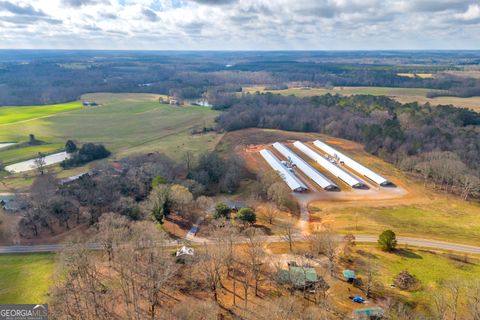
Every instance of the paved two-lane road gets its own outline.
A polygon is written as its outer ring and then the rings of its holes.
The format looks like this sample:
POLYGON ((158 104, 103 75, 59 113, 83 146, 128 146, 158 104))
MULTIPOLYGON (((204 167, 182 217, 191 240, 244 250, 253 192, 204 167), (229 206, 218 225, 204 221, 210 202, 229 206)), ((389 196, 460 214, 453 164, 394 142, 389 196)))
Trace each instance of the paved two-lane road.
MULTIPOLYGON (((470 254, 480 254, 480 247, 467 245, 433 240, 404 237, 397 237, 398 244, 419 247, 444 250, 470 254)), ((0 254, 17 253, 28 253, 51 252, 56 252, 61 251, 64 245, 60 244, 43 244, 41 245, 22 245, 0 246, 0 254)), ((356 236, 356 242, 365 242, 372 243, 377 242, 378 236, 360 235, 356 236)), ((269 242, 283 242, 282 237, 278 236, 269 236, 267 240, 269 242)), ((202 243, 206 242, 206 239, 192 237, 188 239, 191 242, 202 243)), ((101 249, 101 244, 91 243, 87 246, 93 250, 97 250, 101 249)), ((304 237, 299 235, 295 237, 295 241, 299 241, 304 240, 304 237)), ((171 245, 175 245, 177 241, 173 241, 168 244, 171 245)))
MULTIPOLYGON (((399 236, 397 239, 397 243, 401 245, 406 245, 418 247, 437 249, 457 252, 471 254, 480 254, 480 247, 454 243, 452 243, 434 240, 403 237, 399 236)), ((377 242, 378 236, 359 235, 355 237, 357 242, 377 242)))

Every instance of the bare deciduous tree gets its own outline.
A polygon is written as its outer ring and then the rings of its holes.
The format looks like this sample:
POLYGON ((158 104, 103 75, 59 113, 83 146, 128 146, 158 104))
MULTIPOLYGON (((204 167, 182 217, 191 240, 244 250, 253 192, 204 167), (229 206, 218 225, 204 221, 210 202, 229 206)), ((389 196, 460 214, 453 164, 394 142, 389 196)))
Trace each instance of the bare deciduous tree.
POLYGON ((34 160, 34 166, 40 175, 43 175, 45 170, 46 163, 45 159, 45 155, 42 153, 38 153, 37 157, 34 160))
POLYGON ((224 245, 223 241, 219 241, 218 239, 214 239, 212 244, 204 244, 203 251, 196 265, 199 273, 205 281, 213 295, 214 300, 217 302, 218 300, 218 290, 221 285, 222 277, 225 267, 225 258, 227 254, 227 249, 224 245))
POLYGON ((265 211, 269 224, 273 225, 274 220, 278 213, 278 209, 276 205, 274 203, 270 203, 270 202, 265 205, 265 211))
POLYGON ((351 255, 353 247, 356 245, 355 240, 356 240, 354 235, 352 234, 348 234, 343 237, 343 254, 345 257, 349 257, 351 255))
POLYGON ((247 258, 247 263, 250 267, 254 282, 254 291, 256 296, 258 296, 258 289, 261 278, 262 273, 263 261, 265 254, 264 248, 265 240, 263 232, 258 229, 254 228, 248 228, 244 233, 248 239, 247 244, 246 254, 247 258))
POLYGON ((282 320, 287 319, 310 320, 323 320, 332 319, 332 318, 325 309, 314 306, 305 307, 301 301, 297 298, 292 296, 286 296, 288 297, 283 297, 272 299, 266 302, 266 305, 258 310, 258 317, 262 320, 282 320))
POLYGON ((172 185, 170 188, 170 199, 172 202, 174 209, 181 214, 185 214, 185 211, 189 210, 193 200, 193 197, 191 193, 186 187, 179 185, 172 185))
POLYGON ((443 283, 447 293, 447 305, 451 315, 451 320, 456 320, 458 317, 458 312, 461 294, 462 294, 463 284, 460 279, 451 279, 443 283))
POLYGON ((128 220, 124 217, 117 214, 111 213, 106 213, 101 216, 97 225, 97 232, 95 235, 95 240, 101 244, 106 253, 108 257, 108 261, 111 262, 114 257, 114 249, 119 243, 124 242, 128 240, 129 226, 128 220))
POLYGON ((169 314, 162 315, 160 318, 162 320, 195 320, 195 319, 202 320, 215 320, 219 319, 219 308, 217 304, 213 302, 207 301, 203 301, 193 298, 189 298, 184 301, 182 301, 175 305, 169 314))
POLYGON ((459 180, 462 190, 461 195, 464 200, 468 200, 471 194, 472 194, 479 191, 480 189, 480 180, 477 176, 470 174, 466 174, 462 176, 461 176, 459 180))
POLYGON ((363 284, 363 288, 365 292, 366 298, 370 298, 375 285, 375 278, 377 274, 378 270, 378 267, 376 263, 372 258, 368 258, 363 264, 362 271, 365 276, 365 280, 363 284))
POLYGON ((467 294, 467 310, 470 315, 472 320, 480 320, 480 281, 476 280, 469 286, 467 294))
POLYGON ((60 263, 62 267, 60 272, 51 291, 52 299, 52 312, 55 319, 79 319, 93 320, 98 319, 105 320, 114 318, 113 306, 114 302, 109 294, 109 291, 100 280, 101 275, 96 265, 95 260, 90 251, 85 244, 73 243, 68 245, 64 251, 60 254, 60 263))
POLYGON ((329 263, 329 269, 331 276, 334 276, 336 262, 339 244, 339 239, 337 235, 329 230, 325 230, 313 235, 309 236, 309 243, 311 252, 315 256, 321 255, 325 255, 328 259, 329 263))
POLYGON ((289 222, 288 222, 281 225, 281 238, 288 243, 290 252, 294 251, 293 250, 293 246, 294 236, 295 230, 293 224, 289 222))
POLYGON ((192 152, 188 150, 189 151, 186 151, 183 157, 187 171, 188 173, 191 169, 193 164, 194 158, 194 156, 192 152))

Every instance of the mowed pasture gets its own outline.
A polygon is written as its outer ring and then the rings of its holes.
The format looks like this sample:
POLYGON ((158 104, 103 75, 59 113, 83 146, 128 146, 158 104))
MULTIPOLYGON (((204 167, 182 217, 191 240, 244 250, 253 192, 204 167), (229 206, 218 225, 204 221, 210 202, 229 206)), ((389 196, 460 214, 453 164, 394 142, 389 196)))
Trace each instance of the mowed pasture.
POLYGON ((52 281, 52 275, 54 270, 55 258, 55 254, 12 254, 0 255, 0 303, 7 304, 24 303, 35 304, 46 303, 48 300, 47 293, 52 281))
MULTIPOLYGON (((480 260, 476 257, 468 257, 465 262, 465 256, 456 254, 448 254, 414 248, 400 248, 392 253, 387 253, 382 251, 373 244, 367 245, 359 244, 355 250, 354 255, 356 261, 365 263, 369 263, 374 266, 376 271, 374 275, 375 281, 383 286, 390 294, 398 296, 414 305, 418 303, 420 308, 427 307, 434 308, 435 301, 432 292, 446 292, 445 283, 452 280, 461 281, 463 287, 471 283, 472 279, 476 278, 480 272, 480 260), (405 269, 419 280, 418 287, 411 291, 402 290, 398 288, 390 288, 394 278, 405 269)), ((360 276, 366 277, 361 267, 353 268, 359 270, 360 276)), ((461 304, 465 296, 461 296, 461 304)))
POLYGON ((69 111, 75 110, 83 107, 82 101, 69 102, 71 103, 40 106, 18 106, 0 107, 0 125, 9 124, 28 120, 35 119, 42 117, 47 117, 56 114, 69 111))
POLYGON ((113 157, 119 155, 123 156, 138 152, 164 152, 174 157, 181 157, 186 150, 197 152, 205 151, 213 147, 221 136, 213 133, 193 136, 189 133, 191 128, 195 127, 212 126, 218 112, 205 107, 161 105, 158 101, 159 95, 147 94, 113 94, 104 93, 84 95, 82 99, 97 102, 101 106, 85 107, 67 112, 54 114, 48 117, 40 117, 23 122, 12 122, 0 126, 0 141, 25 142, 29 134, 46 143, 37 147, 9 148, 0 152, 0 158, 5 164, 9 164, 34 157, 40 152, 52 153, 60 150, 68 139, 72 139, 80 143, 91 142, 104 144, 113 153, 113 157))
POLYGON ((267 90, 262 86, 256 87, 247 87, 243 88, 243 92, 247 93, 264 92, 268 92, 286 95, 293 95, 301 97, 308 97, 318 95, 323 95, 328 93, 332 94, 349 95, 375 95, 379 96, 384 95, 403 103, 417 102, 421 104, 429 103, 432 105, 452 105, 459 107, 468 108, 480 112, 480 97, 463 98, 450 96, 444 96, 433 98, 427 98, 427 93, 435 90, 430 89, 420 88, 402 88, 380 87, 345 87, 323 88, 291 88, 283 90, 267 90))
POLYGON ((434 76, 433 74, 429 73, 398 73, 397 75, 399 76, 412 78, 416 78, 416 77, 425 79, 428 78, 433 78, 434 76))

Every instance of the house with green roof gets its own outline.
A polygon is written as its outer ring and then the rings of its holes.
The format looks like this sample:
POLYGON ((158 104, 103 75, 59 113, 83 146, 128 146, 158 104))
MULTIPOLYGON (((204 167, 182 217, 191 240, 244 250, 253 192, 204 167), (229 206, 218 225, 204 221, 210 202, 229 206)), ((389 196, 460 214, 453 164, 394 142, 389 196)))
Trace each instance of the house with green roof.
POLYGON ((377 320, 382 319, 384 315, 384 311, 382 308, 378 307, 371 307, 369 308, 357 309, 353 311, 353 319, 358 320, 377 320))
POLYGON ((349 270, 347 269, 343 271, 343 274, 345 281, 350 282, 350 283, 354 281, 357 277, 356 278, 356 274, 353 270, 349 270))
POLYGON ((280 270, 280 278, 282 282, 292 284, 295 288, 299 289, 303 289, 309 287, 313 285, 318 281, 318 277, 315 269, 310 267, 289 266, 288 270, 280 270))

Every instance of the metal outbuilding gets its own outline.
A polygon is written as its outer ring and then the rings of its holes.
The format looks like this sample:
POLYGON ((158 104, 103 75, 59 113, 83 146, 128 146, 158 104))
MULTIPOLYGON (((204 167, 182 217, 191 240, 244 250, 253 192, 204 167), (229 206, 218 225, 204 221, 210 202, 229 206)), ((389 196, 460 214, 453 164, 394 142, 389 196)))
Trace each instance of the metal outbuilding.
POLYGON ((272 145, 277 150, 286 158, 290 161, 301 171, 311 179, 317 184, 325 190, 330 191, 339 191, 338 186, 331 181, 320 173, 301 158, 284 145, 277 142, 272 145))
POLYGON ((271 151, 264 149, 260 151, 261 155, 272 168, 272 169, 276 171, 289 187, 292 191, 299 192, 303 191, 308 190, 307 186, 303 183, 290 171, 289 171, 271 151))
POLYGON ((342 169, 319 154, 315 151, 310 148, 306 145, 299 141, 296 141, 293 145, 299 150, 309 157, 335 176, 353 188, 362 189, 366 189, 368 188, 365 183, 362 182, 342 169))
POLYGON ((379 175, 352 159, 321 141, 317 140, 313 142, 315 146, 322 150, 326 153, 342 162, 347 166, 371 180, 381 186, 387 187, 390 186, 395 186, 394 184, 383 177, 379 175))

